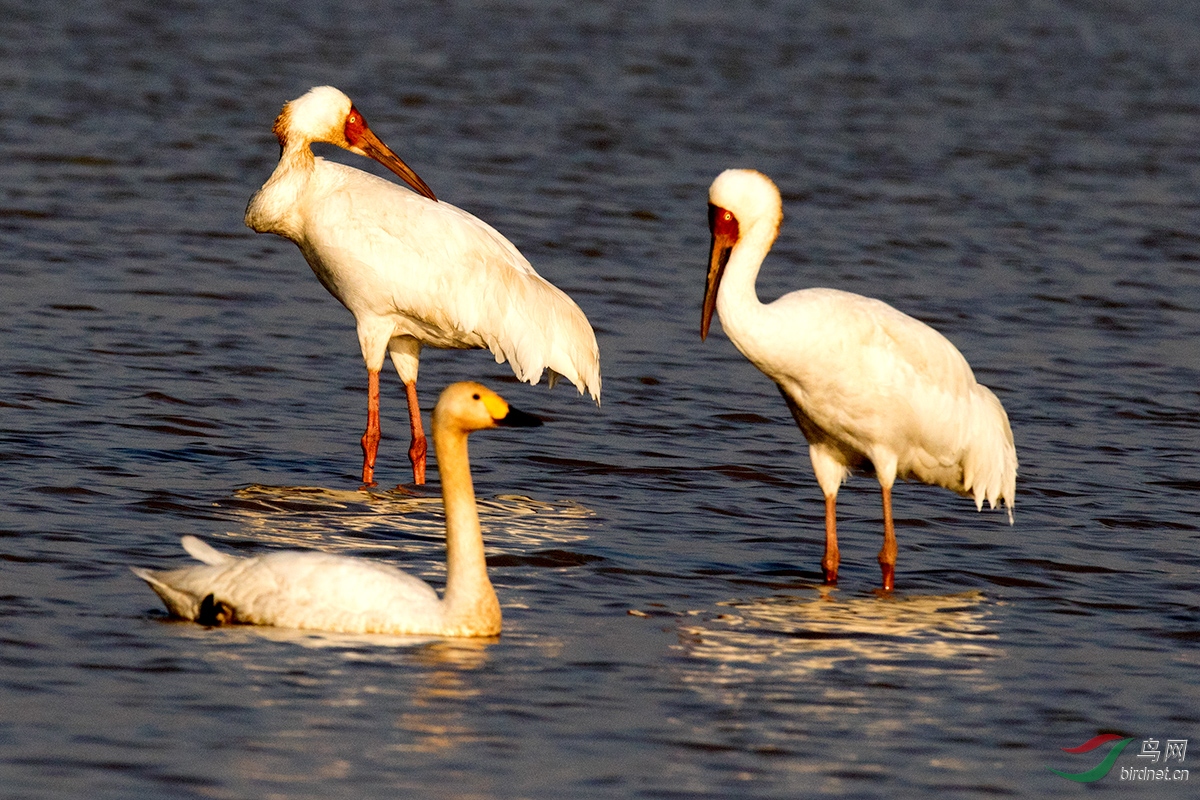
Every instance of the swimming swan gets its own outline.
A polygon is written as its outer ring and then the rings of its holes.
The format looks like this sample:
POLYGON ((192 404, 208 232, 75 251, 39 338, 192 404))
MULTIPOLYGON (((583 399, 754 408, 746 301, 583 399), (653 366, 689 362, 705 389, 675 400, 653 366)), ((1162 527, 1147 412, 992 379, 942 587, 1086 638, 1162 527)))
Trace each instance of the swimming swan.
POLYGON ((161 598, 172 615, 204 624, 243 623, 335 632, 472 636, 493 636, 501 631, 501 608, 487 574, 484 549, 468 460, 467 434, 498 426, 531 427, 543 424, 539 418, 512 408, 501 397, 478 383, 457 383, 444 390, 433 412, 433 435, 442 488, 446 522, 447 574, 443 599, 427 583, 390 565, 371 560, 312 551, 281 551, 245 559, 220 552, 193 536, 182 537, 183 549, 204 564, 165 572, 132 568, 161 598))

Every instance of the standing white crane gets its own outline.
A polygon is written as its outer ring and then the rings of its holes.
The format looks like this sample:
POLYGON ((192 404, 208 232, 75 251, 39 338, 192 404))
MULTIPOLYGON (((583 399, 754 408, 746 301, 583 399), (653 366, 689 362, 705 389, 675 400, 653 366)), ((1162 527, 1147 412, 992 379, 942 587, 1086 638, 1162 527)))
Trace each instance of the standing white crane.
POLYGON ((759 301, 754 287, 761 264, 776 239, 782 219, 782 201, 776 185, 764 175, 753 170, 727 170, 717 177, 709 191, 709 221, 712 238, 700 337, 706 338, 715 307, 728 338, 759 369, 776 383, 808 443, 814 473, 825 498, 826 541, 822 563, 826 583, 836 583, 839 564, 836 530, 836 497, 840 484, 855 470, 873 471, 883 490, 884 543, 879 555, 884 591, 892 591, 897 551, 890 491, 896 478, 918 480, 973 497, 980 511, 985 498, 993 508, 1004 502, 1011 525, 1017 462, 1011 427, 1001 403, 988 388, 976 382, 968 362, 948 340, 932 328, 878 300, 832 289, 814 288, 792 292, 766 305, 759 301))
POLYGON ((507 359, 518 379, 536 384, 548 368, 551 387, 561 375, 599 403, 601 384, 598 345, 586 316, 568 296, 541 277, 513 245, 489 225, 461 209, 438 200, 426 184, 372 132, 349 98, 335 87, 317 87, 285 105, 272 127, 281 145, 281 158, 271 177, 249 201, 244 223, 255 231, 283 236, 297 244, 318 279, 355 317, 360 348, 368 371, 368 423, 362 439, 363 455, 362 483, 372 486, 379 439, 379 374, 388 353, 406 390, 412 440, 409 450, 415 484, 424 483, 427 446, 415 388, 422 345, 457 349, 488 348, 500 364, 507 359), (365 172, 312 155, 313 142, 329 143, 380 162, 416 190, 417 194, 365 172))

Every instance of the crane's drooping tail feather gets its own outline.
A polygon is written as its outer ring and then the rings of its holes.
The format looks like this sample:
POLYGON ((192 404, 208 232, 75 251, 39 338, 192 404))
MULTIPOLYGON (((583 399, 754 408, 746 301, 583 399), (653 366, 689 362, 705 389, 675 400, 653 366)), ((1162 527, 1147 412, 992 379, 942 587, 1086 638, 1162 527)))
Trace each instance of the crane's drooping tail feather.
POLYGON ((963 460, 963 487, 973 496, 978 509, 982 510, 984 499, 992 509, 1003 503, 1007 511, 1010 524, 1014 521, 1015 484, 1018 466, 1012 431, 1006 414, 999 400, 988 387, 978 383, 975 387, 973 412, 978 415, 971 444, 963 460))
POLYGON ((581 309, 564 293, 549 283, 538 281, 524 284, 523 290, 532 294, 523 301, 509 303, 497 334, 483 334, 484 341, 499 363, 507 360, 519 380, 533 384, 538 382, 547 370, 551 388, 563 377, 576 386, 580 394, 589 394, 595 402, 600 403, 601 382, 598 347, 591 326, 581 309))

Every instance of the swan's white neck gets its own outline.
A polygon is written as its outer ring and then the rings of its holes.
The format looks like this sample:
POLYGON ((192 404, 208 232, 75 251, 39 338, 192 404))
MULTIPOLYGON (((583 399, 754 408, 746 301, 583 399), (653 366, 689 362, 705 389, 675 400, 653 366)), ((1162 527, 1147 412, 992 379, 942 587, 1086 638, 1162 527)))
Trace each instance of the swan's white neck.
POLYGON ((447 577, 443 600, 447 626, 462 625, 477 635, 492 635, 499 632, 501 624, 500 606, 487 573, 484 547, 469 464, 466 432, 455 429, 441 429, 434 432, 438 469, 441 480, 446 523, 447 577))

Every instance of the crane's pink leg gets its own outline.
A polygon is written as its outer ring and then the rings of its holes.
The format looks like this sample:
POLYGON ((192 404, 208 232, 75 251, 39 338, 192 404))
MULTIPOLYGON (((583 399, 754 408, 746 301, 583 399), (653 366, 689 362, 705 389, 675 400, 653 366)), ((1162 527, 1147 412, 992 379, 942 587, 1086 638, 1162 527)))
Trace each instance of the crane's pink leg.
POLYGON ((837 583, 840 558, 837 541, 836 524, 836 496, 825 496, 825 512, 826 532, 824 556, 821 563, 824 571, 825 578, 824 583, 831 585, 837 583))
POLYGON ((361 440, 364 457, 362 471, 362 482, 365 487, 375 485, 373 474, 379 442, 381 437, 379 411, 379 388, 380 372, 376 370, 368 370, 368 415, 367 428, 361 440))
POLYGON ((417 397, 415 382, 405 384, 410 420, 410 427, 412 439, 409 451, 409 456, 412 463, 414 483, 422 486, 425 482, 427 445, 426 437, 423 431, 420 410, 417 397))
POLYGON ((895 565, 898 552, 898 548, 895 535, 891 499, 891 491, 890 487, 883 486, 882 491, 884 522, 884 542, 878 557, 882 574, 882 587, 884 591, 889 592, 893 591, 895 565))

